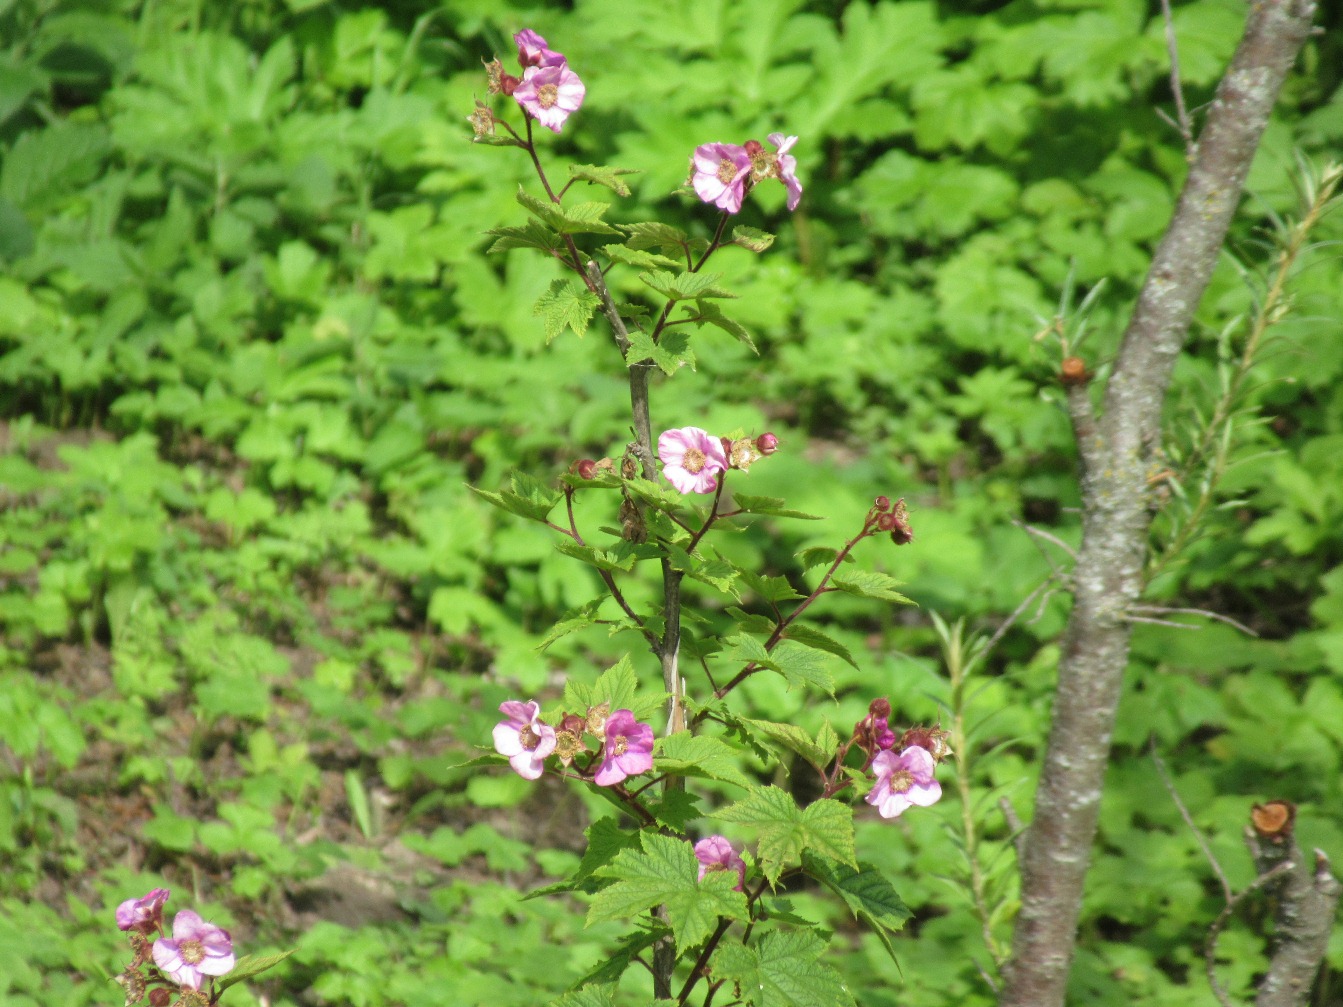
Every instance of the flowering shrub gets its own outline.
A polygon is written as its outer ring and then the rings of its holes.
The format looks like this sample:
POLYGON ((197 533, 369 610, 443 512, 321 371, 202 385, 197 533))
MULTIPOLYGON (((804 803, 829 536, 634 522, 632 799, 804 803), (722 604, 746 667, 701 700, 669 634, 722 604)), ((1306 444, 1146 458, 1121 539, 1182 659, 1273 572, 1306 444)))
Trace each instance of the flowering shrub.
POLYGON ((155 1007, 189 1007, 215 1004, 230 985, 268 970, 291 953, 237 960, 230 932, 203 919, 192 910, 181 910, 174 915, 171 938, 165 934, 163 912, 171 893, 166 889, 155 888, 142 897, 124 900, 114 912, 117 927, 126 933, 135 957, 115 979, 124 990, 126 1007, 145 1002, 155 1007), (229 977, 216 984, 216 978, 229 977))
POLYGON ((757 141, 703 143, 691 153, 687 193, 720 211, 708 238, 656 222, 608 225, 609 202, 564 202, 575 180, 627 194, 625 169, 576 164, 562 187, 551 182, 534 137, 534 122, 558 132, 581 106, 586 89, 565 58, 532 30, 515 34, 522 77, 510 76, 497 59, 486 64, 489 92, 511 97, 522 114, 521 130, 483 103, 469 116, 477 142, 525 149, 546 198, 519 193, 528 223, 494 230, 493 252, 531 247, 559 261, 573 277, 554 281, 536 306, 551 339, 567 329, 582 336, 600 310, 628 369, 635 440, 610 458, 575 460, 553 489, 518 474, 507 492, 475 491, 509 513, 542 523, 559 536, 561 551, 595 570, 607 594, 562 622, 548 639, 600 622, 638 639, 661 667, 660 689, 640 677, 632 654, 588 684, 572 675, 554 704, 506 700, 493 732, 494 748, 524 780, 552 774, 603 793, 621 813, 592 825, 590 849, 572 878, 548 890, 590 892, 589 921, 638 917, 637 928, 614 956, 581 982, 583 1004, 613 1004, 615 980, 636 960, 653 972, 653 996, 685 1003, 701 982, 706 1004, 725 985, 736 1002, 851 1004, 854 998, 831 968, 819 960, 823 936, 774 897, 783 880, 804 873, 831 890, 886 944, 908 915, 888 879, 857 855, 850 799, 861 796, 885 819, 934 803, 942 796, 935 766, 948 753, 947 732, 919 725, 897 734, 889 701, 879 696, 845 738, 828 724, 815 738, 795 725, 743 718, 726 701, 752 675, 777 673, 792 687, 831 692, 824 655, 855 663, 844 646, 799 621, 809 606, 836 590, 887 604, 907 601, 884 574, 843 570, 860 542, 875 536, 903 546, 914 538, 905 501, 878 496, 858 530, 839 549, 811 550, 806 566, 824 570, 805 596, 788 581, 737 567, 712 548, 710 536, 751 517, 808 518, 777 500, 736 491, 754 464, 781 450, 775 433, 722 435, 694 425, 664 430, 654 440, 650 414, 650 371, 670 377, 692 360, 688 330, 712 324, 751 344, 750 335, 717 305, 730 295, 704 266, 727 245, 763 253, 774 237, 751 227, 727 227, 758 184, 773 179, 786 186, 788 211, 797 210, 804 190, 791 151, 799 138, 771 132, 772 151, 757 141), (735 754, 743 745, 764 753, 792 752, 817 773, 819 796, 805 801, 741 773, 735 754), (683 617, 682 583, 688 577, 728 597, 736 631, 720 636, 683 617), (661 569, 661 604, 642 612, 622 586, 643 564, 661 569), (586 492, 613 493, 614 524, 595 532, 581 526, 575 498, 586 492), (742 790, 740 799, 724 808, 701 810, 690 779, 716 780, 742 790), (645 291, 634 304, 617 304, 606 281, 612 268, 634 266, 645 291), (747 846, 742 852, 722 833, 695 839, 705 818, 738 826, 747 846), (703 670, 692 690, 680 662, 692 653, 703 670), (660 710, 668 727, 658 739, 650 722, 660 710), (607 242, 593 252, 579 246, 590 235, 607 242))

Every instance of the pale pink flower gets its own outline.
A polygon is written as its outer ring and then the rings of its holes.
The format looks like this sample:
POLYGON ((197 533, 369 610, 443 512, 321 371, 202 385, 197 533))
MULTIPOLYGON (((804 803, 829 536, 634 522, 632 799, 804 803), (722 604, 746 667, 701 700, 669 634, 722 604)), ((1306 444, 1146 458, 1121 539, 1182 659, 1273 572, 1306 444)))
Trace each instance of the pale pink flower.
POLYGON ((545 67, 562 65, 566 63, 565 55, 549 49, 546 40, 532 29, 525 29, 512 36, 518 47, 519 62, 524 68, 534 66, 545 67))
POLYGON ((623 781, 626 777, 638 775, 652 769, 654 736, 651 727, 635 720, 631 710, 620 709, 611 713, 604 725, 605 739, 604 758, 594 777, 594 782, 600 786, 610 786, 623 781))
POLYGON ((911 746, 898 754, 891 749, 880 751, 871 764, 876 777, 876 784, 864 799, 876 807, 883 818, 896 818, 910 806, 930 806, 941 798, 941 787, 934 777, 936 762, 928 751, 918 746, 911 746))
POLYGON ((523 702, 510 700, 500 704, 499 710, 509 719, 493 727, 493 738, 496 751, 507 757, 513 770, 525 779, 535 780, 544 773, 544 761, 556 748, 556 735, 554 729, 539 720, 539 704, 533 701, 523 702))
POLYGON ((582 105, 585 95, 585 86, 576 74, 562 62, 556 65, 527 67, 521 81, 512 92, 512 96, 531 117, 554 132, 559 133, 566 119, 582 105))
POLYGON ((147 935, 163 927, 163 908, 170 894, 169 889, 155 888, 142 898, 125 900, 117 908, 115 914, 117 925, 121 931, 136 931, 147 935))
POLYGON ((734 886, 734 890, 743 891, 746 867, 744 862, 726 838, 720 835, 705 838, 694 845, 694 854, 699 863, 698 879, 702 880, 707 873, 714 872, 736 870, 739 882, 734 886))
POLYGON ((720 438, 714 437, 699 427, 687 427, 665 431, 658 438, 658 454, 663 464, 663 474, 680 493, 710 493, 718 487, 716 475, 728 469, 728 460, 720 438))
POLYGON ((745 147, 733 144, 711 143, 696 147, 693 157, 692 185, 701 199, 729 213, 739 213, 745 196, 745 184, 752 167, 752 161, 745 147))
POLYGON ((173 938, 159 938, 153 944, 152 953, 155 963, 179 985, 195 990, 200 989, 204 976, 222 976, 234 967, 235 959, 231 938, 227 931, 203 920, 195 912, 184 910, 177 913, 173 922, 173 938))

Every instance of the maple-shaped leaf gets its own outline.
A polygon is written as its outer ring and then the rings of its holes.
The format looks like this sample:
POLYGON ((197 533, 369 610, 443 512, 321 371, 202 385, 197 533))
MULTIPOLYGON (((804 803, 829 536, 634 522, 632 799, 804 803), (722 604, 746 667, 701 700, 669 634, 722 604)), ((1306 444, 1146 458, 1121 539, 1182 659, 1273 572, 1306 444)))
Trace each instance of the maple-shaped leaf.
POLYGON ((711 959, 713 978, 731 980, 743 1001, 757 1007, 854 1007, 854 998, 834 969, 817 960, 827 945, 807 931, 777 931, 764 935, 753 947, 730 942, 720 946, 711 959))
POLYGON ((773 885, 785 867, 799 863, 802 853, 809 851, 856 867, 852 809, 832 799, 819 799, 801 809, 789 794, 775 786, 756 788, 747 798, 720 811, 717 816, 721 820, 753 826, 758 834, 757 857, 766 876, 773 885))
POLYGON ((733 871, 710 871, 702 881, 698 880, 698 862, 688 841, 645 831, 642 837, 642 851, 625 850, 597 873, 615 879, 614 883, 596 894, 589 907, 587 923, 633 916, 665 904, 678 954, 706 940, 716 927, 719 917, 745 921, 750 919, 745 894, 732 890, 738 879, 733 871))
POLYGON ((580 337, 585 334, 590 320, 600 304, 600 299, 583 285, 574 280, 559 279, 552 281, 546 292, 536 302, 532 313, 543 316, 547 343, 567 328, 580 337))
POLYGON ((837 573, 832 577, 830 584, 832 588, 861 597, 895 602, 901 604, 915 604, 911 600, 894 589, 901 585, 900 581, 880 572, 856 570, 837 573))

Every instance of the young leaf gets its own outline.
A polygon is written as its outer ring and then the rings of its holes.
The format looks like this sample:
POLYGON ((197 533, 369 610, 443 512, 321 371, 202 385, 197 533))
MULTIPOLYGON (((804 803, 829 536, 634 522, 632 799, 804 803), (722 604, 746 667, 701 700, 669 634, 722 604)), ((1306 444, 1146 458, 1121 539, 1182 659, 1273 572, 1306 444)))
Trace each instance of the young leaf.
POLYGON ((298 949, 293 949, 272 955, 247 955, 237 960, 233 969, 218 981, 217 991, 221 993, 231 986, 251 978, 272 968, 293 954, 298 949))
POLYGON ((586 202, 567 207, 531 196, 520 188, 517 197, 518 202, 542 222, 559 234, 591 233, 606 234, 616 234, 620 232, 600 219, 610 209, 610 204, 601 202, 586 202))
MULTIPOLYGON (((547 1007, 615 1007, 616 987, 614 983, 591 983, 566 993, 557 999, 550 1001, 547 1007)), ((630 951, 631 956, 638 952, 630 951)))
POLYGON ((579 282, 569 279, 557 279, 552 281, 547 291, 536 302, 532 313, 543 317, 546 337, 548 343, 567 328, 580 337, 585 334, 591 318, 600 305, 600 299, 579 282))
POLYGON ((535 649, 543 652, 556 641, 569 634, 586 628, 598 622, 598 612, 604 599, 597 598, 569 614, 554 624, 535 649))
POLYGON ((552 252, 559 248, 561 243, 556 233, 534 219, 529 219, 524 226, 498 227, 485 232, 498 237, 488 250, 489 253, 503 252, 515 248, 534 248, 547 252, 552 252))
POLYGON ((743 921, 749 918, 744 893, 731 890, 736 881, 735 872, 710 872, 699 882, 696 859, 690 842, 645 831, 642 835, 642 852, 627 850, 618 854, 613 863, 599 872, 615 879, 615 883, 595 895, 589 907, 587 923, 632 916, 660 905, 666 905, 678 954, 703 941, 712 933, 720 916, 743 921))
POLYGON ((834 749, 827 752, 825 746, 813 741, 804 729, 796 725, 761 720, 743 719, 742 724, 752 730, 764 735, 770 742, 799 755, 818 770, 825 770, 834 754, 834 749))
POLYGON ((750 571, 742 570, 740 574, 741 582, 763 600, 772 604, 781 601, 800 599, 804 596, 796 591, 786 578, 779 576, 762 576, 750 571))
POLYGON ((561 538, 556 543, 556 549, 562 553, 594 567, 609 572, 627 572, 632 569, 638 557, 632 550, 617 547, 611 550, 604 550, 591 546, 579 544, 568 538, 561 538))
POLYGON ((601 248, 600 252, 613 261, 645 269, 679 269, 683 264, 666 256, 630 247, 626 245, 608 244, 601 248))
POLYGON ((639 279, 655 291, 673 301, 702 298, 732 298, 736 296, 713 285, 723 275, 719 273, 695 273, 687 270, 675 275, 663 270, 654 270, 639 274, 639 279))
POLYGON ((753 948, 732 942, 722 944, 711 959, 714 979, 730 979, 740 991, 744 1001, 756 1007, 853 1007, 854 999, 835 970, 817 960, 826 947, 813 933, 802 931, 776 931, 764 935, 753 948))
POLYGON ((762 253, 772 245, 775 239, 774 235, 755 228, 744 226, 733 227, 732 236, 732 243, 756 253, 762 253))
POLYGON ((837 572, 830 583, 833 588, 861 597, 889 601, 902 604, 915 604, 911 600, 894 589, 901 583, 890 576, 879 572, 858 570, 844 573, 837 572))
POLYGON ((467 485, 469 489, 478 496, 497 507, 519 516, 544 523, 559 499, 559 493, 533 493, 521 494, 507 491, 498 493, 467 485))
POLYGON ((872 864, 859 861, 856 868, 807 852, 802 859, 804 871, 830 888, 843 899, 855 917, 872 925, 894 931, 900 930, 912 914, 883 874, 872 864))
POLYGON ((834 678, 825 666, 825 660, 814 650, 785 641, 771 651, 771 660, 767 666, 781 674, 792 688, 811 686, 833 696, 834 678))
POLYGON ((627 366, 633 366, 651 359, 665 374, 672 375, 681 367, 687 365, 693 370, 696 362, 694 354, 689 348, 689 340, 686 333, 674 330, 664 331, 659 341, 654 343, 650 335, 642 331, 634 331, 629 334, 630 348, 626 356, 627 366))
MULTIPOLYGON (((657 930, 639 930, 619 938, 619 946, 614 953, 576 983, 580 989, 572 992, 586 991, 591 984, 616 982, 637 956, 650 947, 658 940, 662 933, 657 930)), ((608 986, 603 989, 610 990, 613 988, 608 986)), ((607 1001, 599 1001, 604 1006, 607 1001)), ((566 1002, 565 1007, 571 1006, 566 1002)))
POLYGON ((785 631, 784 637, 804 646, 827 652, 840 658, 856 669, 858 666, 846 646, 824 633, 811 627, 794 622, 785 631))
POLYGON ((698 806, 701 798, 683 789, 668 789, 663 791, 661 799, 655 803, 647 805, 648 810, 660 825, 682 834, 690 822, 703 816, 698 806))
POLYGON ((622 197, 628 196, 632 193, 629 187, 619 176, 640 173, 638 169, 630 169, 581 164, 569 165, 569 173, 572 178, 607 187, 622 197))
POLYGON ((856 867, 852 810, 847 806, 831 799, 819 799, 801 810, 790 795, 776 786, 757 788, 745 799, 719 812, 719 819, 755 826, 758 836, 758 856, 767 878, 774 884, 785 866, 798 862, 803 851, 808 850, 856 867))
POLYGON ((693 735, 684 730, 655 741, 655 772, 720 780, 748 789, 757 784, 747 776, 739 769, 740 754, 720 739, 706 735, 693 735))
MULTIPOLYGON (((829 566, 835 559, 838 554, 838 550, 828 547, 817 547, 808 548, 796 554, 805 572, 819 566, 829 566)), ((853 562, 851 555, 845 555, 845 562, 853 562)))
POLYGON ((701 240, 692 242, 684 232, 672 226, 658 222, 641 222, 627 225, 619 225, 621 230, 627 233, 626 245, 635 249, 655 249, 683 258, 692 247, 708 245, 701 240))
POLYGON ((605 703, 610 704, 610 710, 631 708, 637 688, 637 679, 630 656, 625 655, 615 665, 603 672, 592 686, 588 686, 571 677, 566 682, 564 694, 565 709, 583 715, 588 708, 605 703))
POLYGON ((698 325, 710 324, 725 331, 750 348, 753 353, 759 353, 749 330, 736 321, 725 316, 720 306, 709 300, 696 300, 692 319, 698 325))

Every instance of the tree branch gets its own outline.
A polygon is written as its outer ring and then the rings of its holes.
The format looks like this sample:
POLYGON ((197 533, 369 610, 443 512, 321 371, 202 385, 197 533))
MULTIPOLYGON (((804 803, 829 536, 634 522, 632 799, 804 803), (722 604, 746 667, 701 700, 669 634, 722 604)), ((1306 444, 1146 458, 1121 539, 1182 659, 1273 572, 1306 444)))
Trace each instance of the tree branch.
POLYGON ((1246 31, 1212 105, 1172 222, 1158 249, 1126 332, 1104 398, 1104 411, 1097 425, 1096 465, 1088 465, 1083 478, 1083 539, 1074 576, 1074 604, 1065 633, 1052 726, 1022 862, 1022 903, 1000 1003, 1008 1007, 1062 1007, 1123 674, 1129 656, 1129 608, 1142 592, 1144 553, 1149 524, 1146 478, 1151 449, 1159 442, 1162 407, 1172 370, 1196 307, 1208 283, 1259 142, 1284 79, 1310 31, 1314 0, 1263 0, 1251 8, 1246 31))

